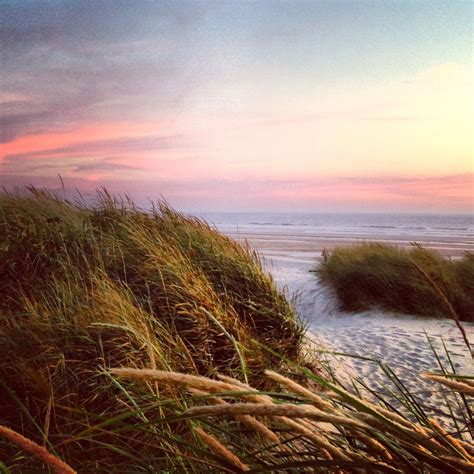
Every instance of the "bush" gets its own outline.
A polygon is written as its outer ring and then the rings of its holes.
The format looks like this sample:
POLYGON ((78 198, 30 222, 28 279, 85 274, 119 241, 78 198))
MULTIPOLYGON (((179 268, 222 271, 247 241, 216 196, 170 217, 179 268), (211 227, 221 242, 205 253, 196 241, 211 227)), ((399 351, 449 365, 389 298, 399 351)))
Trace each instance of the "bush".
POLYGON ((461 320, 474 321, 474 256, 468 253, 460 260, 452 260, 444 258, 437 252, 416 246, 409 250, 376 243, 363 243, 363 244, 335 249, 326 261, 321 263, 318 272, 322 282, 327 284, 334 289, 341 305, 342 309, 349 311, 361 311, 376 307, 397 312, 436 317, 452 317, 440 292, 445 295, 461 320))

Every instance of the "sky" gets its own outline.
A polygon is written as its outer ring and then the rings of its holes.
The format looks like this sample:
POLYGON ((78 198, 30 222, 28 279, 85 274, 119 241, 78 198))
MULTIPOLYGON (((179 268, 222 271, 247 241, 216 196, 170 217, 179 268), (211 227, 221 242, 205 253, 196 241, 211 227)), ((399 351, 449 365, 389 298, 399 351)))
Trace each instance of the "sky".
POLYGON ((0 0, 0 186, 11 188, 33 184, 54 189, 60 188, 59 174, 68 190, 78 189, 87 196, 103 185, 113 193, 132 195, 140 204, 163 197, 182 211, 398 212, 474 213, 474 178, 473 7, 471 1, 421 1, 378 0, 355 1, 132 1, 8 1, 0 0))

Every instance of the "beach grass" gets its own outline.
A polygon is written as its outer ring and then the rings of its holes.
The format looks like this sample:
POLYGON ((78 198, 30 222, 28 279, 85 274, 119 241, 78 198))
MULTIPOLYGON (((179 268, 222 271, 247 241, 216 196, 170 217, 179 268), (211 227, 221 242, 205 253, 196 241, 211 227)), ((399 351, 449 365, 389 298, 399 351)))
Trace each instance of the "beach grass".
MULTIPOLYGON (((238 379, 217 373, 213 378, 169 371, 128 367, 111 368, 107 372, 110 378, 130 394, 139 387, 150 394, 147 403, 143 397, 129 399, 135 406, 123 406, 114 416, 92 417, 83 431, 63 441, 73 443, 100 443, 106 429, 118 439, 104 447, 122 455, 126 459, 118 463, 119 456, 106 467, 109 472, 285 472, 360 473, 471 473, 474 468, 474 428, 471 408, 474 395, 474 377, 457 374, 454 368, 441 364, 438 372, 421 374, 439 394, 437 407, 429 406, 412 396, 409 388, 387 367, 375 360, 386 372, 387 388, 393 383, 394 390, 383 392, 370 390, 363 379, 339 377, 329 366, 322 365, 318 374, 290 360, 282 360, 280 372, 268 370, 262 376, 274 385, 272 391, 259 389, 238 379), (120 437, 134 442, 128 449, 117 445, 120 437)), ((26 452, 31 452, 54 472, 74 472, 71 468, 44 447, 36 446, 34 452, 29 440, 0 426, 0 440, 8 430, 9 440, 26 452)), ((80 473, 86 465, 84 461, 75 463, 80 473)), ((61 443, 50 449, 61 449, 61 443)), ((100 471, 105 465, 96 463, 100 471)))
POLYGON ((413 396, 409 388, 389 368, 374 360, 386 373, 387 391, 372 391, 361 378, 339 378, 328 365, 317 374, 287 359, 285 372, 265 371, 265 377, 277 385, 273 391, 259 390, 239 380, 217 374, 217 379, 190 376, 186 374, 128 368, 116 368, 111 370, 112 375, 120 380, 179 387, 188 408, 174 419, 189 421, 196 436, 196 445, 203 449, 202 459, 203 469, 218 472, 321 472, 347 473, 355 472, 376 473, 468 473, 474 470, 473 420, 471 408, 474 391, 474 377, 460 375, 441 364, 439 373, 421 373, 439 395, 438 403, 435 409, 413 396))
MULTIPOLYGON (((269 382, 262 376, 265 369, 278 366, 279 360, 261 348, 260 343, 296 360, 299 355, 303 329, 289 303, 263 268, 258 256, 250 249, 222 235, 202 221, 176 212, 164 202, 157 203, 147 212, 139 209, 128 199, 118 199, 100 191, 93 206, 80 199, 70 201, 40 189, 30 188, 21 192, 0 194, 0 422, 83 469, 110 469, 114 464, 147 466, 147 452, 158 458, 149 465, 165 465, 178 448, 168 438, 179 434, 185 423, 173 428, 173 435, 165 425, 123 434, 114 431, 114 419, 126 410, 137 411, 127 420, 146 424, 151 417, 161 416, 173 407, 181 406, 172 389, 162 390, 153 384, 125 387, 107 372, 108 367, 124 365, 142 369, 169 370, 209 376, 218 372, 237 377, 263 388, 269 382), (155 403, 157 394, 169 400, 165 405, 155 403)), ((18 447, 4 441, 0 446, 0 459, 16 466, 26 462, 18 447)))
POLYGON ((0 472, 276 472, 437 472, 442 473, 473 472, 472 377, 458 374, 453 366, 422 375, 440 392, 436 413, 419 401, 388 367, 381 366, 387 377, 387 392, 370 390, 364 380, 341 378, 321 356, 317 344, 309 341, 289 302, 266 273, 257 254, 221 234, 202 221, 179 214, 162 201, 145 213, 127 199, 118 200, 101 191, 94 205, 88 205, 81 199, 72 202, 32 187, 26 192, 0 194, 0 472))
POLYGON ((453 312, 463 321, 474 321, 474 255, 467 252, 463 258, 454 260, 443 257, 435 251, 416 245, 409 249, 372 242, 363 243, 334 249, 318 268, 317 272, 322 282, 326 284, 334 290, 342 309, 348 311, 363 311, 376 308, 402 313, 433 317, 444 317, 453 318, 453 312))

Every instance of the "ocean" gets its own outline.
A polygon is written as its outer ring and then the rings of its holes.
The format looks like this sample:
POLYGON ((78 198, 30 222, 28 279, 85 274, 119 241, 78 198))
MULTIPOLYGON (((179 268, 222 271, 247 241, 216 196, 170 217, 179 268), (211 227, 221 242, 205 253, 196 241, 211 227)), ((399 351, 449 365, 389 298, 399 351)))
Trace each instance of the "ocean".
POLYGON ((428 247, 433 248, 447 256, 458 257, 466 251, 474 251, 474 215, 416 214, 372 214, 354 213, 350 214, 270 213, 202 213, 201 216, 221 231, 237 239, 247 239, 255 248, 268 257, 283 258, 301 257, 314 258, 325 248, 329 250, 335 246, 368 240, 374 240, 396 245, 407 246, 416 241, 428 247))

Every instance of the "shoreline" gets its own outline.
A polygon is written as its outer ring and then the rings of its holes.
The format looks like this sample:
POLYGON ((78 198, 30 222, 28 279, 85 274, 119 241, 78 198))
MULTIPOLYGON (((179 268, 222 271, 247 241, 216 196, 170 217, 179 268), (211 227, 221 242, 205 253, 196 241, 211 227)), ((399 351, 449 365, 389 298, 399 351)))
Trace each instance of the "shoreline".
POLYGON ((262 254, 276 252, 288 253, 292 252, 305 253, 320 253, 325 249, 330 251, 339 246, 345 246, 370 241, 409 248, 412 242, 418 242, 423 246, 437 251, 445 257, 455 258, 463 255, 466 251, 474 252, 474 238, 460 240, 436 235, 436 240, 429 239, 425 236, 415 235, 406 236, 402 235, 381 235, 377 234, 362 236, 324 235, 314 233, 286 232, 278 232, 274 233, 254 231, 242 232, 231 232, 218 228, 230 237, 241 242, 246 241, 262 254))

